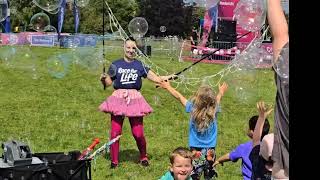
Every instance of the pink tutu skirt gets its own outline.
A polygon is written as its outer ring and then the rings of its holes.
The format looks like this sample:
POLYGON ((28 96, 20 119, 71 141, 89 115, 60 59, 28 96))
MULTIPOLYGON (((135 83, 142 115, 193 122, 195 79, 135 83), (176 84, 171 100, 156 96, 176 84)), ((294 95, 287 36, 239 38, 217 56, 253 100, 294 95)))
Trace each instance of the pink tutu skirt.
POLYGON ((100 111, 107 113, 110 113, 117 116, 119 115, 129 117, 139 117, 144 116, 150 114, 153 110, 149 104, 146 101, 139 91, 138 91, 134 89, 118 89, 113 92, 112 95, 107 98, 99 107, 100 111))

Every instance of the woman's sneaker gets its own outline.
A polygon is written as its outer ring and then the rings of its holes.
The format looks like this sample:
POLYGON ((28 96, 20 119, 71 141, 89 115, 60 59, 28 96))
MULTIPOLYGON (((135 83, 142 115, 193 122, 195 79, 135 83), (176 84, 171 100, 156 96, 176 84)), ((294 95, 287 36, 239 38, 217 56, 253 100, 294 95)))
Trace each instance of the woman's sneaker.
POLYGON ((119 165, 111 162, 111 163, 110 169, 114 169, 119 165))
POLYGON ((142 160, 140 160, 140 164, 145 167, 149 166, 149 162, 147 158, 146 158, 142 160))

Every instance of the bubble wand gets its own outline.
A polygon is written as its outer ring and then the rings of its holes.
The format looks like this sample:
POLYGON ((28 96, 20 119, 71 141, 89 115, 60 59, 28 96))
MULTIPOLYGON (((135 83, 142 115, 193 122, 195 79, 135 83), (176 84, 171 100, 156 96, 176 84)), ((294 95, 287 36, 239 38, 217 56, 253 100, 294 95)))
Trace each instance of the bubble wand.
MULTIPOLYGON (((200 60, 196 61, 187 67, 180 71, 174 74, 174 75, 167 79, 167 80, 178 79, 178 76, 182 73, 189 69, 193 66, 197 64, 208 57, 212 55, 214 55, 214 53, 221 50, 221 48, 218 48, 212 52, 209 53, 202 57, 200 60)), ((237 41, 241 38, 252 32, 253 31, 249 31, 238 38, 235 40, 237 41)), ((156 88, 160 87, 157 84, 156 88)))
POLYGON ((96 159, 97 156, 101 154, 103 153, 101 152, 107 151, 108 153, 109 149, 110 145, 111 145, 117 141, 119 140, 119 138, 123 135, 119 135, 115 138, 114 138, 108 142, 106 143, 90 155, 86 158, 89 159, 96 159))
POLYGON ((105 3, 103 3, 103 78, 102 76, 101 81, 103 85, 104 90, 106 89, 106 85, 105 80, 106 79, 105 72, 105 42, 104 40, 105 36, 104 38, 105 24, 105 14, 104 16, 105 12, 105 3))
POLYGON ((99 138, 95 138, 97 139, 94 139, 93 143, 88 147, 84 150, 83 151, 79 157, 78 160, 82 160, 87 158, 90 154, 96 145, 100 143, 100 139, 99 138))

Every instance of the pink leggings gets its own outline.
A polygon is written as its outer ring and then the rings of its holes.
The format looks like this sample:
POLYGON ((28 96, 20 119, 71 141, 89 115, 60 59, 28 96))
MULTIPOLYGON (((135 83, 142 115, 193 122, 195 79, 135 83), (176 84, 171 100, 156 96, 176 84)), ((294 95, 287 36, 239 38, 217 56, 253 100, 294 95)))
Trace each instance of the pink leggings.
MULTIPOLYGON (((131 126, 131 130, 134 138, 135 138, 138 148, 140 152, 140 160, 147 158, 146 149, 146 141, 144 136, 143 123, 143 117, 129 117, 129 121, 131 126)), ((114 138, 122 133, 122 127, 124 119, 124 117, 122 116, 115 116, 111 113, 111 139, 114 138)), ((110 146, 110 154, 112 163, 117 164, 118 164, 119 160, 119 141, 117 141, 110 146)))

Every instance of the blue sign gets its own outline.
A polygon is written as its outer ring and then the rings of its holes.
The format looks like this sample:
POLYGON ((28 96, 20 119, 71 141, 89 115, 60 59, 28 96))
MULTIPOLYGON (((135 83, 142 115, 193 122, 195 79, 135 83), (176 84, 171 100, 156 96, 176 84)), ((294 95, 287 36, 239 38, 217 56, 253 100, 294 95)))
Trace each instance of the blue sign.
POLYGON ((45 46, 50 47, 54 46, 54 41, 55 37, 52 35, 31 35, 31 45, 34 46, 45 46))

